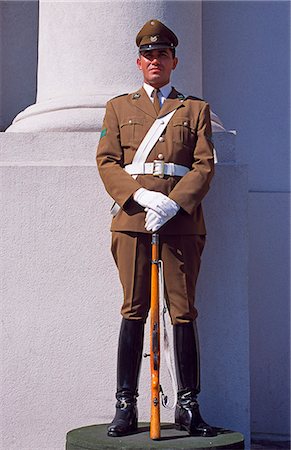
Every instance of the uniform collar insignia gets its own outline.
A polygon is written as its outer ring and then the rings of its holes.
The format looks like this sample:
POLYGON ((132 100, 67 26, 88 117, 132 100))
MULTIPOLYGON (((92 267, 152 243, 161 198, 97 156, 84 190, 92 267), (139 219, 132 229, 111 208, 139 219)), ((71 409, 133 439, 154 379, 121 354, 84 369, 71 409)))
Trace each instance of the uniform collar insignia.
POLYGON ((177 94, 177 98, 178 98, 182 100, 183 99, 184 101, 185 97, 183 94, 179 93, 177 94))
POLYGON ((138 93, 133 94, 132 98, 135 99, 136 99, 140 98, 141 94, 137 92, 138 93))

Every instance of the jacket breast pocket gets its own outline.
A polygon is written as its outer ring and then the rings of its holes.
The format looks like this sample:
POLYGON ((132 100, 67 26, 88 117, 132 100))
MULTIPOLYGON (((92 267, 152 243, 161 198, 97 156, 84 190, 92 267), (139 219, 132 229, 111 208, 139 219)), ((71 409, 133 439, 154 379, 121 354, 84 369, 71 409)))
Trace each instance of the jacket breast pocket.
POLYGON ((195 145, 196 139, 196 131, 192 122, 192 121, 187 118, 176 118, 173 122, 173 141, 177 144, 184 145, 188 147, 192 147, 195 145))
POLYGON ((140 144, 140 143, 143 138, 143 119, 139 118, 129 118, 128 120, 121 123, 120 128, 120 138, 122 147, 129 147, 133 146, 135 147, 140 144))

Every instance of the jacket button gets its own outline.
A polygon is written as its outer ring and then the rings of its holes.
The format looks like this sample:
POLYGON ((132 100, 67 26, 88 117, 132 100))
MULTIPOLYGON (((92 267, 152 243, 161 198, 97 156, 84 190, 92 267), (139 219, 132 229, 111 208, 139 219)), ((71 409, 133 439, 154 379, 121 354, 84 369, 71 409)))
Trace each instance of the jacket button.
POLYGON ((189 123, 185 121, 183 124, 185 126, 189 125, 187 124, 189 123))
POLYGON ((164 155, 160 153, 161 154, 157 154, 159 155, 157 156, 159 160, 163 160, 164 159, 164 155))
POLYGON ((160 136, 159 138, 159 142, 164 142, 165 141, 164 137, 160 136))
POLYGON ((132 122, 132 120, 129 120, 128 123, 131 124, 132 122))

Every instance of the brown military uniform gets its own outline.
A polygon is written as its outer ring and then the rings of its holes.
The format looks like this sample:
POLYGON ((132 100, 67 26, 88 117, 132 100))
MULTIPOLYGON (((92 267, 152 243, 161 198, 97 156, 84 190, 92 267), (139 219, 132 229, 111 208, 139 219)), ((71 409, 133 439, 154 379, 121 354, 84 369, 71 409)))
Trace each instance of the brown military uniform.
MULTIPOLYGON (((197 312, 194 306, 195 287, 200 265, 200 258, 205 242, 205 231, 201 202, 208 189, 213 173, 214 163, 209 108, 204 101, 194 98, 185 98, 173 88, 171 92, 170 77, 178 62, 175 55, 178 39, 175 33, 158 20, 152 19, 145 23, 135 39, 140 53, 137 64, 142 71, 145 84, 138 92, 118 97, 108 102, 97 155, 97 164, 106 189, 121 208, 112 221, 112 252, 117 265, 124 293, 124 301, 121 312, 123 316, 118 343, 116 405, 115 417, 107 429, 109 437, 125 436, 137 430, 138 414, 137 409, 138 383, 142 354, 144 327, 150 305, 151 232, 158 230, 160 246, 159 252, 164 266, 165 292, 173 325, 173 338, 178 395, 175 417, 175 428, 187 431, 190 435, 208 437, 216 436, 216 431, 204 421, 200 414, 197 396, 200 391, 199 346, 195 320, 197 312), (161 136, 147 157, 146 164, 137 150, 152 124, 159 127, 165 114, 175 112, 161 136), (154 211, 155 206, 159 206, 161 200, 159 213, 154 211), (154 123, 158 113, 162 120, 154 123), (146 205, 146 215, 144 209, 138 205, 146 205)), ((151 422, 151 439, 160 438, 159 419, 151 422)), ((158 417, 159 395, 152 399, 158 417)), ((160 328, 155 322, 152 333, 160 328)))
POLYGON ((151 162, 163 153, 165 162, 171 162, 188 167, 190 171, 183 177, 169 176, 158 178, 151 175, 139 175, 136 180, 123 170, 124 166, 131 163, 134 155, 142 140, 157 117, 154 106, 143 88, 136 92, 112 99, 107 104, 103 127, 97 153, 97 163, 100 174, 108 194, 122 207, 113 219, 111 229, 113 233, 112 252, 118 267, 124 293, 124 304, 121 311, 125 318, 145 320, 148 312, 150 251, 150 235, 144 228, 145 214, 142 207, 133 200, 132 196, 140 187, 164 193, 179 204, 181 208, 177 214, 158 231, 161 237, 161 251, 165 267, 165 280, 170 312, 173 323, 181 323, 195 319, 197 312, 194 306, 195 284, 200 264, 200 257, 204 244, 205 227, 201 202, 208 190, 214 169, 213 146, 211 140, 211 128, 208 104, 202 100, 192 97, 185 98, 174 89, 164 103, 159 113, 160 117, 177 108, 165 131, 147 158, 147 162, 151 162))

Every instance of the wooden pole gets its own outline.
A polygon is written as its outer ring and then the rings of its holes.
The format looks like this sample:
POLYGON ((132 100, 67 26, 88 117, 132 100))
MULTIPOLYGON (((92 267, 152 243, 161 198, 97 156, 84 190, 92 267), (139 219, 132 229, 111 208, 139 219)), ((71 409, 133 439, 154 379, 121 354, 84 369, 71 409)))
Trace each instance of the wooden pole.
POLYGON ((159 235, 155 232, 152 236, 152 252, 151 275, 151 306, 150 329, 150 357, 151 379, 151 409, 150 432, 150 438, 155 440, 160 438, 160 384, 159 379, 160 357, 160 331, 159 308, 159 268, 158 264, 159 256, 159 235))

